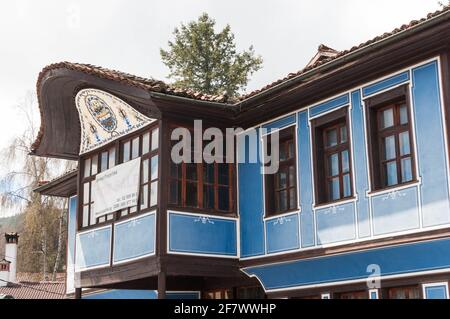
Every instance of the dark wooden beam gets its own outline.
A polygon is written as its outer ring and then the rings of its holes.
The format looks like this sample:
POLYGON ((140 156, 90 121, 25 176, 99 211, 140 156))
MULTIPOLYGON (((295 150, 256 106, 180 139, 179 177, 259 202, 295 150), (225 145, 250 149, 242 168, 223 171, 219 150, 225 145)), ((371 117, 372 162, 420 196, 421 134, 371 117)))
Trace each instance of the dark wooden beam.
POLYGON ((166 275, 164 272, 160 272, 158 275, 158 299, 166 299, 166 275))

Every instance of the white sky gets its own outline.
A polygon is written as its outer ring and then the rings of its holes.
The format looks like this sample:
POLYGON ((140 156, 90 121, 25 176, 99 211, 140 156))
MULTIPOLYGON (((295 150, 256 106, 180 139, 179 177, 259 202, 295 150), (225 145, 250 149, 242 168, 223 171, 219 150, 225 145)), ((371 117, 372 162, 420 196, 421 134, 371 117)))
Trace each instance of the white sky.
POLYGON ((415 19, 421 18, 438 8, 437 0, 299 0, 295 1, 253 0, 168 0, 164 1, 114 0, 88 0, 72 1, 50 0, 15 0, 0 2, 0 105, 2 109, 0 120, 0 148, 4 147, 13 136, 22 130, 22 121, 13 106, 18 103, 29 90, 35 91, 35 83, 41 69, 48 64, 66 60, 74 62, 90 63, 135 74, 164 80, 168 70, 160 61, 159 48, 166 46, 174 28, 181 23, 195 19, 204 11, 214 18, 220 28, 229 22, 239 47, 243 49, 253 44, 257 53, 264 57, 264 68, 253 77, 248 89, 256 89, 303 67, 315 53, 318 45, 322 43, 339 50, 346 49, 415 19))

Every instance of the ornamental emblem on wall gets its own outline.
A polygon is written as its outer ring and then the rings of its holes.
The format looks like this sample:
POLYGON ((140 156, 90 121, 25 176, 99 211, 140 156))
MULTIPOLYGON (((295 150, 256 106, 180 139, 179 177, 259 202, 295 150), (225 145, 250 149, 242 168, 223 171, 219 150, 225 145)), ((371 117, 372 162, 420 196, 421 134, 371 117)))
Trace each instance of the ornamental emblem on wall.
POLYGON ((81 135, 80 154, 84 154, 101 147, 113 141, 138 130, 155 121, 155 119, 148 118, 139 112, 133 107, 119 98, 107 92, 95 89, 82 89, 76 96, 75 100, 80 119, 81 135))
POLYGON ((85 98, 85 102, 88 109, 92 116, 99 125, 107 132, 112 133, 116 130, 117 126, 117 120, 111 108, 107 105, 105 101, 97 96, 91 95, 87 95, 85 98))

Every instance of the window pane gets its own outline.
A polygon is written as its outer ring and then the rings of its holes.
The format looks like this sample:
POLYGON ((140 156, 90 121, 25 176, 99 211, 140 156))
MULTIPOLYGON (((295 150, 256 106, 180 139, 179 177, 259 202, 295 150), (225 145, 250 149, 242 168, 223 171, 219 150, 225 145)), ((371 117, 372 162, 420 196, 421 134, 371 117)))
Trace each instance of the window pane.
POLYGON ((108 214, 106 219, 109 221, 114 219, 114 214, 108 214))
POLYGON ((149 180, 149 160, 144 160, 142 164, 143 168, 142 169, 142 184, 147 183, 149 180))
POLYGON ((218 197, 219 195, 219 201, 218 205, 219 210, 224 211, 229 211, 229 188, 227 187, 219 187, 219 192, 218 197))
POLYGON ((172 178, 176 178, 181 179, 182 177, 182 172, 181 165, 171 162, 171 176, 172 178))
POLYGON ((390 186, 398 184, 397 177, 397 167, 396 162, 390 162, 386 164, 385 165, 386 177, 386 181, 385 181, 387 186, 390 186))
POLYGON ((203 204, 204 208, 209 209, 213 209, 215 208, 214 203, 214 198, 215 196, 214 191, 214 187, 211 185, 205 185, 204 188, 203 200, 203 204))
POLYGON ((98 155, 96 155, 92 157, 92 175, 96 175, 98 172, 98 155))
POLYGON ((156 179, 158 179, 158 155, 153 157, 152 156, 151 163, 151 179, 152 181, 156 179))
POLYGON ((197 184, 195 183, 186 182, 186 206, 193 207, 197 207, 197 184))
POLYGON ((191 180, 197 180, 197 165, 195 164, 186 164, 186 179, 191 180))
POLYGON ((100 171, 103 172, 107 170, 108 166, 108 152, 102 152, 101 157, 101 162, 100 171))
POLYGON ((141 199, 140 203, 141 205, 141 210, 144 210, 148 208, 148 195, 149 197, 148 189, 148 185, 146 185, 142 187, 141 192, 141 199))
POLYGON ((295 150, 294 143, 293 141, 289 141, 288 144, 288 158, 290 159, 295 157, 295 150))
POLYGON ((344 173, 348 173, 350 171, 349 160, 349 154, 348 150, 346 150, 341 153, 342 159, 342 172, 344 173))
POLYGON ((347 141, 347 128, 346 126, 342 126, 340 129, 341 139, 340 143, 346 143, 347 141))
POLYGON ((408 155, 412 152, 410 152, 410 147, 409 132, 404 132, 400 134, 400 154, 401 156, 408 155))
POLYGON ((113 168, 115 165, 116 150, 115 147, 114 147, 109 150, 109 168, 113 168))
POLYGON ((289 191, 289 209, 295 209, 297 205, 296 191, 295 188, 291 188, 289 191))
POLYGON ((334 178, 330 180, 329 184, 329 188, 330 192, 329 197, 330 200, 336 200, 340 199, 340 185, 339 178, 334 178))
POLYGON ((218 170, 219 168, 218 176, 219 174, 219 179, 218 183, 222 185, 229 185, 229 168, 228 164, 218 164, 218 170))
POLYGON ((288 201, 287 203, 287 192, 286 190, 278 193, 279 197, 278 198, 278 211, 282 212, 287 210, 288 201))
POLYGON ((156 206, 158 201, 158 182, 155 182, 151 183, 151 188, 150 193, 151 191, 150 198, 150 207, 156 206))
POLYGON ((203 179, 204 183, 214 184, 214 164, 204 164, 203 167, 203 179))
POLYGON ((279 153, 279 159, 280 161, 284 161, 288 159, 287 158, 288 155, 286 151, 286 144, 284 143, 280 143, 279 148, 280 146, 279 153))
POLYGON ((132 144, 132 159, 135 159, 139 157, 139 150, 140 152, 139 146, 139 142, 140 140, 138 136, 137 138, 133 139, 132 144))
POLYGON ((172 204, 176 204, 181 205, 181 181, 173 180, 172 180, 170 184, 170 203, 172 204))
POLYGON ((329 161, 328 159, 329 165, 329 176, 334 176, 339 175, 339 158, 338 153, 332 154, 334 155, 329 156, 329 161))
POLYGON ((94 225, 97 224, 97 221, 94 214, 94 204, 91 204, 90 220, 90 225, 94 225))
POLYGON ((158 149, 159 145, 159 128, 156 128, 156 129, 152 131, 152 136, 151 140, 152 144, 151 150, 153 151, 157 149, 158 149))
POLYGON ((84 206, 83 208, 83 212, 82 227, 86 227, 89 226, 89 206, 84 206))
POLYGON ((295 166, 290 166, 289 169, 289 185, 290 187, 295 186, 296 186, 296 181, 295 166))
POLYGON ((104 216, 103 216, 99 218, 98 221, 100 223, 102 223, 106 221, 106 217, 104 216))
POLYGON ((404 158, 406 159, 402 159, 401 163, 402 181, 403 182, 408 182, 413 180, 412 171, 412 163, 411 158, 404 158))
POLYGON ((143 142, 142 149, 142 153, 143 155, 148 153, 150 149, 150 133, 148 132, 143 135, 143 139, 142 144, 143 142))
POLYGON ((409 121, 408 117, 408 113, 407 106, 406 105, 402 105, 400 108, 400 124, 403 125, 408 123, 409 121))
POLYGON ((335 146, 338 144, 337 139, 337 130, 335 129, 333 129, 326 132, 326 146, 329 147, 335 146))
POLYGON ((385 153, 385 160, 389 160, 394 159, 396 158, 395 139, 395 135, 387 137, 384 139, 385 153))
POLYGON ((127 216, 128 214, 128 209, 123 209, 121 212, 121 217, 127 216))
POLYGON ((91 163, 91 159, 89 158, 84 161, 84 177, 89 177, 90 175, 90 169, 91 163))
POLYGON ((280 171, 278 174, 278 189, 282 189, 287 188, 287 172, 285 171, 280 171))
POLYGON ((343 184, 344 198, 350 197, 352 195, 351 192, 351 184, 350 175, 348 174, 343 176, 343 184))
POLYGON ((130 208, 130 214, 137 212, 137 206, 134 206, 130 208))
POLYGON ((87 204, 89 203, 89 199, 90 183, 85 183, 83 189, 83 204, 87 204))
POLYGON ((122 145, 123 159, 123 163, 128 162, 130 159, 131 153, 130 155, 130 150, 131 142, 129 141, 122 145))
POLYGON ((394 117, 393 108, 389 108, 389 109, 383 111, 382 116, 382 128, 386 128, 391 127, 394 125, 394 117))

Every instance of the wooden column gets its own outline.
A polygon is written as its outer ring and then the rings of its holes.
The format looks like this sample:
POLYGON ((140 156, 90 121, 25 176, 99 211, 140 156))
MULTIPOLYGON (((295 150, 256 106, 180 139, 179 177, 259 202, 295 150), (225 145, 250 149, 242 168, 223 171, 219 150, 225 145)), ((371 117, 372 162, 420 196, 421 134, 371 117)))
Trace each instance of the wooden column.
POLYGON ((80 288, 76 288, 75 291, 75 299, 82 299, 82 289, 80 288))
POLYGON ((158 299, 165 299, 166 297, 166 275, 164 272, 160 272, 158 275, 158 299))

